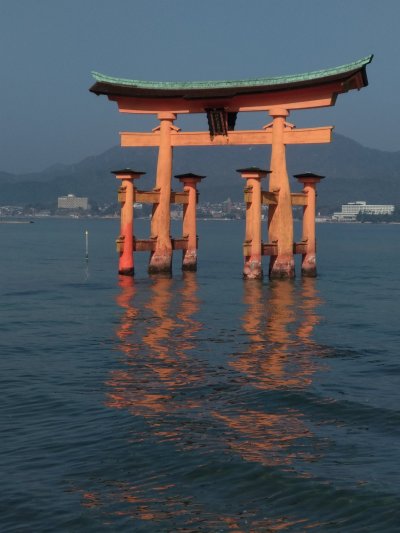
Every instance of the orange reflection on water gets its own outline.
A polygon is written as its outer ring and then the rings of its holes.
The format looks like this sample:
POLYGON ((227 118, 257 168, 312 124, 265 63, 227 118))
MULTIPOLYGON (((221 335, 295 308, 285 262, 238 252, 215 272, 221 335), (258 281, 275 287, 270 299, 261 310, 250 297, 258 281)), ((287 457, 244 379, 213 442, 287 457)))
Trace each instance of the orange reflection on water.
MULTIPOLYGON (((199 307, 196 274, 188 274, 181 285, 169 278, 155 277, 150 288, 145 288, 147 300, 143 307, 135 302, 140 295, 133 278, 126 278, 116 299, 122 313, 116 332, 119 350, 123 357, 124 368, 112 371, 108 384, 107 406, 125 409, 146 419, 145 431, 158 438, 158 444, 165 441, 174 442, 176 449, 188 452, 207 445, 205 452, 217 453, 228 450, 246 461, 297 472, 299 476, 308 476, 308 472, 301 472, 298 463, 316 460, 307 441, 313 436, 300 409, 278 407, 262 410, 245 408, 247 401, 230 397, 230 402, 225 401, 222 393, 218 395, 218 403, 210 403, 205 395, 192 399, 186 397, 185 385, 208 385, 208 370, 215 380, 215 372, 190 353, 195 346, 195 340, 202 325, 196 318, 199 307), (214 423, 212 432, 207 432, 209 423, 214 423)), ((242 375, 245 388, 266 391, 305 389, 310 386, 315 372, 319 367, 315 359, 319 348, 311 336, 320 319, 317 311, 320 304, 314 280, 304 280, 299 285, 289 282, 262 284, 249 282, 244 285, 245 312, 242 318, 242 326, 248 340, 245 350, 231 356, 229 372, 242 375)), ((122 505, 115 513, 135 519, 159 523, 184 516, 185 530, 196 531, 198 516, 206 517, 206 524, 232 531, 279 531, 295 527, 304 528, 301 520, 293 521, 286 517, 261 519, 256 509, 253 516, 247 515, 247 527, 242 527, 243 517, 231 516, 227 513, 214 513, 174 485, 166 473, 164 480, 147 480, 138 486, 121 482, 104 498, 103 506, 122 505)), ((99 505, 97 497, 93 495, 85 502, 99 505)), ((228 372, 226 368, 220 375, 225 379, 228 372)), ((136 442, 144 435, 134 435, 136 442)), ((166 463, 165 472, 173 464, 166 463)))
POLYGON ((222 517, 219 526, 221 528, 222 523, 228 527, 228 530, 234 533, 254 533, 258 532, 275 533, 286 530, 290 528, 290 531, 307 531, 312 529, 321 527, 323 523, 310 523, 308 519, 289 520, 285 517, 279 518, 265 518, 260 520, 256 519, 252 519, 251 515, 252 513, 247 512, 245 516, 246 526, 240 526, 240 520, 227 517, 222 517), (295 527, 296 525, 296 529, 292 529, 295 527))
POLYGON ((102 494, 86 493, 82 493, 82 506, 89 508, 98 507, 105 510, 104 513, 107 516, 111 515, 122 516, 146 522, 167 520, 178 516, 188 512, 186 508, 190 498, 184 499, 181 502, 174 497, 166 497, 164 493, 166 489, 174 488, 174 485, 169 485, 165 487, 154 487, 149 490, 142 486, 138 486, 122 481, 109 482, 107 492, 102 494), (116 503, 119 507, 118 510, 112 510, 116 503), (111 508, 110 512, 105 511, 109 506, 111 508))
POLYGON ((297 531, 301 532, 316 529, 317 531, 321 531, 321 527, 325 525, 321 522, 311 522, 306 518, 294 520, 290 520, 285 517, 280 518, 267 518, 260 520, 256 520, 252 522, 252 532, 265 532, 274 533, 286 530, 290 528, 290 531, 297 531))
POLYGON ((197 281, 194 273, 187 273, 184 277, 184 284, 177 294, 174 294, 174 281, 170 278, 155 278, 152 288, 152 295, 146 307, 153 312, 158 321, 156 326, 148 329, 143 337, 143 341, 146 346, 146 351, 152 359, 152 369, 157 374, 157 378, 173 389, 199 378, 187 368, 187 352, 193 348, 192 338, 201 325, 191 317, 198 311, 197 286, 197 281), (173 306, 170 304, 174 298, 173 306))
POLYGON ((320 300, 316 293, 315 280, 308 279, 298 287, 292 281, 271 283, 267 286, 257 283, 247 283, 244 288, 244 301, 246 309, 243 319, 243 328, 249 338, 249 347, 245 352, 234 356, 231 366, 251 379, 251 384, 257 387, 269 390, 283 388, 304 388, 310 385, 317 366, 312 356, 312 348, 316 345, 311 337, 314 327, 319 321, 317 309, 320 304, 320 300))
POLYGON ((138 311, 132 304, 136 292, 136 288, 132 276, 120 276, 119 285, 122 289, 120 293, 116 298, 116 302, 120 308, 124 310, 124 312, 122 316, 120 325, 116 332, 117 336, 121 341, 121 348, 126 352, 129 345, 123 345, 123 341, 132 334, 132 329, 136 316, 137 318, 138 311))
POLYGON ((99 496, 92 492, 86 492, 82 494, 82 506, 84 507, 91 508, 95 508, 99 506, 100 505, 100 501, 99 496))
MULTIPOLYGON (((243 329, 248 335, 249 342, 246 350, 232 356, 231 366, 243 375, 247 384, 266 391, 276 391, 282 389, 303 390, 311 385, 313 375, 320 366, 315 359, 319 348, 312 338, 313 329, 319 321, 317 310, 321 302, 317 294, 314 280, 305 280, 299 286, 291 282, 270 283, 267 287, 259 283, 245 283, 244 291, 245 312, 243 316, 243 329)), ((307 427, 304 414, 300 410, 277 405, 272 412, 241 409, 226 413, 214 412, 214 417, 226 425, 227 445, 247 461, 257 462, 266 466, 289 465, 298 460, 305 462, 315 459, 307 442, 314 435, 307 427)), ((304 471, 300 476, 308 476, 304 471)))
POLYGON ((203 326, 193 318, 199 307, 197 295, 197 281, 195 275, 185 274, 183 285, 174 293, 175 281, 168 277, 155 277, 152 281, 149 298, 144 306, 145 310, 135 307, 135 297, 136 291, 133 279, 127 277, 121 285, 121 292, 117 298, 117 302, 124 311, 116 332, 117 337, 120 341, 118 348, 126 357, 125 364, 128 368, 113 371, 108 382, 110 389, 107 400, 108 407, 132 409, 133 414, 148 416, 152 414, 197 407, 198 403, 192 400, 187 400, 178 402, 174 400, 177 390, 190 383, 201 380, 201 367, 194 369, 186 353, 194 347, 192 340, 196 332, 203 326), (148 317, 143 318, 146 309, 148 317))
POLYGON ((264 413, 246 409, 232 414, 222 414, 214 411, 214 417, 227 425, 231 431, 228 435, 229 448, 238 454, 247 461, 260 463, 265 466, 290 465, 296 459, 308 460, 313 457, 299 447, 299 440, 312 436, 302 419, 302 414, 294 410, 284 413, 264 413), (293 452, 293 446, 298 447, 293 452))
MULTIPOLYGON (((203 522, 208 510, 201 505, 194 503, 192 496, 179 496, 173 492, 168 493, 166 489, 175 489, 174 484, 166 487, 151 487, 137 486, 130 483, 118 481, 119 482, 109 482, 107 489, 100 494, 88 493, 82 493, 82 506, 89 508, 97 507, 104 516, 107 524, 111 525, 110 519, 112 515, 132 520, 132 527, 141 522, 155 522, 154 531, 195 531, 198 529, 187 529, 185 524, 203 522), (170 527, 171 521, 176 522, 177 519, 183 519, 184 527, 175 529, 170 527), (95 505, 90 505, 92 501, 96 501, 95 505), (117 504, 118 509, 114 510, 117 504), (162 527, 165 522, 165 529, 162 527)), ((221 525, 220 518, 217 525, 221 525)))
POLYGON ((300 324, 296 332, 298 338, 305 344, 319 348, 318 347, 312 336, 315 326, 320 322, 321 318, 317 310, 322 305, 322 301, 317 294, 316 287, 316 280, 312 278, 302 278, 302 284, 300 308, 303 312, 304 319, 300 324))
MULTIPOLYGON (((315 530, 320 531, 325 524, 320 522, 312 522, 306 518, 272 517, 258 518, 259 509, 249 508, 243 511, 238 510, 231 515, 222 513, 214 513, 203 504, 196 503, 191 496, 178 496, 174 493, 164 493, 162 488, 154 487, 149 490, 124 482, 109 482, 107 491, 100 494, 82 493, 82 506, 100 511, 105 525, 112 526, 111 516, 124 517, 126 526, 131 522, 132 532, 143 527, 148 527, 150 522, 154 522, 153 531, 195 532, 200 531, 229 531, 233 533, 266 532, 276 533, 287 530, 294 531, 304 531, 315 530)), ((168 487, 175 488, 173 485, 168 487)))

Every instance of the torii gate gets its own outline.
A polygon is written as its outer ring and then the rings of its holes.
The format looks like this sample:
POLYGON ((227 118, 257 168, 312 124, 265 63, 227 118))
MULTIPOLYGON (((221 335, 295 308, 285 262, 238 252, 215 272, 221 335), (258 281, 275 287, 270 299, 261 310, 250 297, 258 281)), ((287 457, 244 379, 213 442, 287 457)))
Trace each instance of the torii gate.
MULTIPOLYGON (((310 197, 315 194, 315 184, 322 177, 307 173, 298 177, 305 185, 305 192, 301 195, 291 194, 286 165, 286 144, 327 143, 331 141, 332 126, 315 128, 297 129, 286 120, 292 110, 334 106, 338 94, 365 87, 368 83, 366 69, 373 56, 371 55, 347 65, 298 75, 233 81, 184 82, 149 82, 109 77, 96 72, 92 73, 96 81, 89 91, 98 95, 103 94, 117 103, 120 113, 155 114, 161 123, 150 133, 120 132, 122 147, 159 146, 155 189, 150 193, 141 193, 151 195, 153 206, 150 245, 141 240, 136 247, 131 231, 132 207, 126 206, 123 219, 129 221, 128 230, 121 230, 121 255, 124 241, 133 239, 133 245, 129 244, 130 256, 134 248, 151 250, 149 272, 171 272, 172 248, 185 249, 186 244, 178 243, 175 248, 170 236, 170 203, 172 199, 171 188, 173 148, 183 146, 228 146, 262 144, 272 144, 269 186, 268 193, 255 185, 257 176, 247 176, 253 183, 253 194, 260 196, 262 203, 269 204, 268 223, 268 243, 253 242, 263 255, 270 255, 269 274, 271 278, 291 278, 295 275, 293 253, 303 254, 302 272, 306 275, 315 275, 315 244, 310 217, 315 221, 315 206, 313 214, 310 197), (262 130, 234 131, 237 112, 256 112, 267 111, 272 119, 262 130), (179 114, 206 113, 210 130, 206 132, 183 132, 173 124, 179 114), (305 210, 304 228, 308 228, 303 246, 294 244, 292 205, 303 205, 305 210), (314 249, 306 244, 314 239, 314 249)), ((127 169, 115 172, 122 179, 124 188, 130 188, 129 203, 135 202, 133 182, 142 173, 127 169)), ((262 276, 261 267, 250 263, 244 277, 255 278, 262 276)), ((120 264, 120 273, 133 274, 133 258, 120 264)), ((252 236, 249 223, 245 246, 262 236, 252 236)), ((266 172, 259 169, 259 180, 266 172)), ((243 169, 245 178, 251 169, 243 169)), ((247 250, 244 254, 249 260, 251 253, 247 250)), ((188 204, 187 197, 180 202, 188 204)))

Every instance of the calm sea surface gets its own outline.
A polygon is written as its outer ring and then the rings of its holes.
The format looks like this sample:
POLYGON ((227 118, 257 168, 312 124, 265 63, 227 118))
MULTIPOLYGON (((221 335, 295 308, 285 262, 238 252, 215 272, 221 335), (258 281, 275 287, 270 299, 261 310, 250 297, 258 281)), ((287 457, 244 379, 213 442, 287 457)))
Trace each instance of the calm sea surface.
MULTIPOLYGON (((118 279, 114 239, 118 233, 118 220, 37 220, 34 224, 0 225, 0 314, 0 476, 0 531, 5 532, 121 531, 136 532, 290 532, 313 531, 368 532, 400 530, 400 330, 400 225, 318 225, 320 276, 315 280, 297 278, 294 282, 243 282, 241 247, 244 231, 242 222, 200 221, 199 273, 182 276, 178 251, 172 279, 147 277, 147 254, 136 254, 136 279, 118 279), (85 229, 89 230, 89 263, 85 264, 85 229)), ((147 237, 147 221, 136 221, 136 236, 147 237)), ((176 223, 173 235, 182 233, 176 223)))

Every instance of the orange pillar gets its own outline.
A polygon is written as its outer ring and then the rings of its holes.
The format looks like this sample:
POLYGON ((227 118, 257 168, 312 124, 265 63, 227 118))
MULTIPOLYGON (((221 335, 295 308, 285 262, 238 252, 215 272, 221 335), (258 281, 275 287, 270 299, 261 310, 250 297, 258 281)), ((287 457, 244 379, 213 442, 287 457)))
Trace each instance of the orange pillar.
POLYGON ((306 253, 302 255, 302 264, 301 271, 303 276, 312 277, 316 277, 317 273, 316 266, 316 247, 315 224, 316 202, 316 184, 325 177, 312 173, 304 173, 293 176, 303 184, 303 192, 307 194, 307 204, 303 208, 303 235, 302 239, 306 244, 306 253))
POLYGON ((286 166, 286 147, 284 143, 284 134, 286 123, 286 118, 289 113, 286 109, 276 108, 272 108, 269 112, 273 119, 272 126, 272 134, 271 171, 269 190, 278 194, 278 201, 277 205, 270 205, 268 216, 268 232, 269 242, 277 244, 278 252, 278 256, 271 256, 269 271, 270 278, 276 278, 280 279, 293 278, 295 274, 293 252, 293 221, 290 186, 286 166))
POLYGON ((237 170, 246 181, 245 199, 246 203, 246 231, 244 247, 244 260, 243 279, 262 279, 263 275, 262 262, 261 216, 261 179, 266 176, 269 171, 263 170, 256 167, 251 167, 237 170))
POLYGON ((117 241, 118 250, 120 255, 119 260, 119 274, 133 276, 134 272, 133 243, 133 217, 134 189, 133 180, 141 177, 145 173, 127 169, 112 171, 116 178, 122 181, 118 193, 118 198, 121 204, 121 224, 120 235, 117 241))
POLYGON ((182 270, 187 271, 197 271, 197 237, 196 218, 197 192, 197 184, 206 176, 200 176, 192 173, 188 173, 174 176, 184 185, 184 191, 188 193, 188 203, 183 205, 183 235, 188 237, 187 249, 183 251, 182 262, 182 270))
POLYGON ((151 226, 151 236, 156 242, 155 250, 151 253, 149 266, 148 273, 171 272, 172 266, 172 250, 170 234, 170 205, 173 151, 171 143, 171 130, 174 129, 173 122, 176 118, 176 114, 167 112, 158 113, 160 137, 160 141, 158 157, 156 183, 155 189, 159 194, 159 201, 154 205, 151 226))

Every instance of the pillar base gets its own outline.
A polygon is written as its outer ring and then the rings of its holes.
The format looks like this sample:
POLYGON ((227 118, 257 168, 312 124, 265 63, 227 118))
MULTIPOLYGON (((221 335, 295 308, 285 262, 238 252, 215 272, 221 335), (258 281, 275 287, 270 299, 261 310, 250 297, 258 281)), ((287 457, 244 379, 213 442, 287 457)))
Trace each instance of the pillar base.
POLYGON ((285 256, 281 255, 283 256, 271 257, 269 273, 269 277, 272 279, 293 279, 295 276, 295 268, 293 256, 285 256))
POLYGON ((118 274, 124 276, 134 276, 134 267, 129 267, 131 268, 121 268, 118 270, 118 274))
POLYGON ((182 271, 191 272, 196 272, 197 270, 197 262, 193 263, 186 264, 184 262, 182 265, 182 271))
POLYGON ((197 271, 197 251, 195 250, 186 250, 184 253, 182 263, 182 270, 185 271, 197 271))
POLYGON ((303 257, 301 270, 302 276, 307 277, 316 277, 317 275, 316 262, 316 258, 315 254, 307 254, 303 257))
POLYGON ((259 280, 263 279, 263 273, 262 264, 259 259, 254 259, 250 258, 247 262, 246 260, 243 270, 243 279, 254 280, 259 280))
POLYGON ((149 264, 148 269, 148 273, 152 274, 163 273, 172 273, 172 251, 164 250, 166 251, 156 251, 152 253, 149 264))

